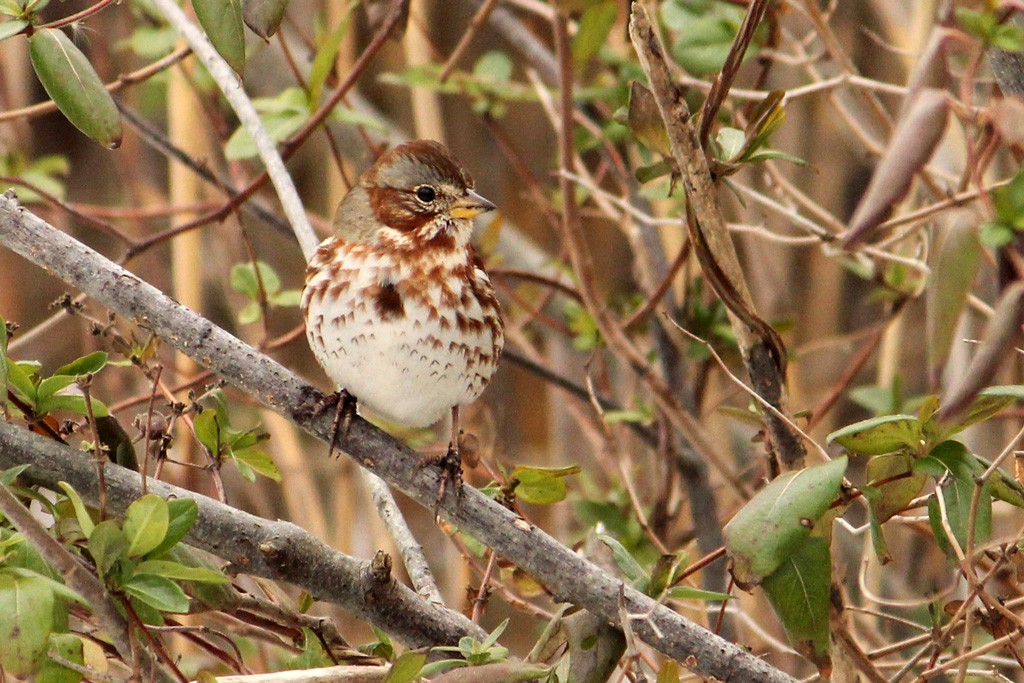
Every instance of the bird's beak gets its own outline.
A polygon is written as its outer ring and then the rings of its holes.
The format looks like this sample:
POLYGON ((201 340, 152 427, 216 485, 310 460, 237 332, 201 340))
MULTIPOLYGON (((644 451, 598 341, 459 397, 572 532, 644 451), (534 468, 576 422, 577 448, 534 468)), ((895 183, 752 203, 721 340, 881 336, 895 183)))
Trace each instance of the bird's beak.
POLYGON ((480 214, 497 209, 494 204, 472 190, 467 190, 466 194, 455 201, 451 207, 450 211, 450 215, 457 219, 472 219, 480 214))

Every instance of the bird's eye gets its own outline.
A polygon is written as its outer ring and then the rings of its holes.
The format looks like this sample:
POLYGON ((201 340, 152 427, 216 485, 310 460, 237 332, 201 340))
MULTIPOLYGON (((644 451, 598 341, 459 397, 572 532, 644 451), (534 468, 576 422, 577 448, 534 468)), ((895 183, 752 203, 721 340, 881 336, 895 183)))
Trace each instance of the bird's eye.
POLYGON ((424 203, 430 203, 434 201, 436 197, 436 192, 434 188, 428 185, 421 185, 415 189, 415 193, 418 200, 424 203))

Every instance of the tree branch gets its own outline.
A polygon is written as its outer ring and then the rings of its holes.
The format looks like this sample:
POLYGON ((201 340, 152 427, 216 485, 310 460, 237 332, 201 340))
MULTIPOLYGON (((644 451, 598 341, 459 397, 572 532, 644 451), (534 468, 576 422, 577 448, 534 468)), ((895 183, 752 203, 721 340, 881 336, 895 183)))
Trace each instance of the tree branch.
MULTIPOLYGON (((287 369, 171 299, 147 283, 23 209, 9 193, 0 199, 0 243, 155 334, 320 439, 330 439, 333 415, 323 413, 312 419, 306 407, 318 393, 287 369)), ((440 514, 539 580, 561 601, 571 602, 614 624, 619 622, 619 598, 622 582, 467 485, 458 504, 451 492, 438 508, 440 514)), ((698 673, 737 683, 793 683, 791 677, 630 587, 624 589, 623 606, 634 618, 630 624, 635 636, 698 673)), ((426 508, 434 508, 438 484, 436 468, 420 468, 421 457, 402 443, 358 417, 338 448, 426 508)), ((284 580, 328 582, 327 568, 307 559, 282 563, 281 558, 316 551, 319 544, 293 525, 254 519, 253 531, 269 544, 270 555, 250 538, 220 530, 225 535, 216 551, 257 549, 246 571, 271 571, 284 580)), ((373 618, 386 618, 397 627, 410 617, 406 613, 378 612, 373 618)), ((153 490, 167 492, 166 484, 153 483, 153 490)), ((87 487, 89 482, 82 480, 72 485, 87 487)), ((399 586, 397 593, 411 592, 399 586)))
MULTIPOLYGON (((755 391, 772 406, 784 412, 785 350, 775 330, 758 316, 724 218, 705 154, 700 145, 698 128, 694 123, 681 91, 670 73, 663 48, 645 9, 639 3, 633 4, 629 28, 630 37, 648 81, 669 138, 673 156, 680 170, 687 201, 688 223, 691 237, 704 274, 729 312, 729 318, 755 391)), ((802 467, 805 451, 797 435, 777 416, 769 412, 763 416, 772 448, 787 469, 802 467)))
MULTIPOLYGON (((358 617, 393 635, 408 647, 456 643, 465 635, 483 638, 486 634, 461 614, 427 602, 390 576, 386 582, 371 578, 370 562, 357 560, 327 546, 300 527, 285 521, 269 521, 223 504, 211 498, 150 478, 147 490, 164 498, 189 498, 197 502, 200 516, 188 535, 189 542, 232 563, 229 571, 294 583, 318 599, 341 605, 358 617)), ((90 506, 99 500, 99 483, 93 461, 79 450, 34 434, 7 421, 0 421, 0 469, 28 463, 32 466, 20 476, 28 482, 57 490, 58 481, 68 482, 90 506)), ((142 494, 139 474, 109 463, 105 469, 106 498, 109 512, 120 514, 142 494)))

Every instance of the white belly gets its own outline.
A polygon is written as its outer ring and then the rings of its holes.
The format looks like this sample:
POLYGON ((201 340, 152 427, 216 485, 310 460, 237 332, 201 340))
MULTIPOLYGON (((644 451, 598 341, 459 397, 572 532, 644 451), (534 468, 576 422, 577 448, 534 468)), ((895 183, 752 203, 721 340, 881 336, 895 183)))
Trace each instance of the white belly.
POLYGON ((402 315, 382 316, 369 292, 379 289, 382 281, 398 282, 399 269, 385 261, 337 272, 314 275, 308 283, 304 298, 308 337, 316 358, 332 380, 385 419, 413 427, 428 426, 445 416, 452 407, 477 399, 495 370, 502 343, 500 327, 495 327, 496 311, 484 312, 475 296, 461 297, 461 326, 454 309, 447 309, 441 304, 441 291, 423 291, 402 297, 402 315), (341 292, 337 286, 339 280, 348 283, 341 292))

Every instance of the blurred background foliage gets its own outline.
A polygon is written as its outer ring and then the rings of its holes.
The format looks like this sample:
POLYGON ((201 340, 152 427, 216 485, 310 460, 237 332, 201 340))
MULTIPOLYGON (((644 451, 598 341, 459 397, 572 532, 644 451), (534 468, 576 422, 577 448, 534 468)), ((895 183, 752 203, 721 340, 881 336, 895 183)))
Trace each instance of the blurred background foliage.
MULTIPOLYGON (((746 380, 724 309, 704 282, 680 221, 683 200, 657 118, 646 118, 629 82, 643 77, 627 35, 627 0, 411 1, 407 23, 363 69, 352 70, 383 21, 388 3, 291 0, 278 30, 265 41, 247 28, 233 60, 273 137, 283 142, 299 130, 339 82, 354 76, 354 84, 322 128, 299 140, 287 164, 321 238, 342 195, 385 145, 418 136, 444 141, 500 210, 478 224, 478 242, 504 305, 510 353, 481 400, 463 412, 483 464, 465 474, 476 487, 508 478, 516 465, 572 466, 564 502, 521 503, 530 520, 571 545, 597 529, 614 537, 646 567, 667 551, 695 560, 722 545, 721 528, 768 475, 757 407, 702 345, 677 331, 676 323, 712 345, 730 369, 746 380), (561 221, 557 63, 551 25, 556 12, 569 13, 577 164, 573 181, 592 270, 584 276, 570 268, 561 221), (658 373, 727 458, 727 470, 697 462, 656 405, 642 375, 658 373), (577 290, 583 277, 651 367, 639 369, 612 350, 577 290)), ((1024 104, 997 89, 986 59, 990 49, 1021 50, 1021 30, 1007 20, 1014 2, 773 1, 709 134, 723 204, 758 311, 784 336, 789 354, 788 408, 815 440, 860 419, 916 411, 926 395, 946 393, 965 374, 1004 287, 1019 278, 1024 104), (871 179, 889 161, 883 218, 847 249, 839 247, 871 179), (950 116, 937 127, 899 125, 921 84, 941 92, 950 116), (901 165, 887 151, 916 148, 924 157, 901 165)), ((225 185, 243 188, 261 171, 252 146, 209 77, 147 0, 92 5, 79 0, 30 6, 11 0, 0 48, 0 181, 38 214, 328 390, 298 328, 304 261, 267 184, 247 201, 265 209, 263 216, 232 208, 187 230, 173 230, 226 205, 225 185), (57 22, 90 8, 101 10, 61 27, 106 83, 116 82, 123 130, 118 149, 105 149, 49 108, 18 21, 57 22)), ((266 517, 292 520, 340 550, 363 558, 392 548, 350 460, 334 460, 288 422, 228 388, 205 402, 230 415, 240 435, 259 424, 215 483, 208 470, 210 441, 178 420, 160 476, 266 517)), ((213 378, 91 303, 54 305, 66 288, 9 252, 0 249, 0 314, 20 326, 9 344, 12 359, 39 360, 45 373, 98 349, 144 362, 104 369, 90 391, 136 436, 160 369, 155 410, 170 421, 168 403, 206 396, 213 378)), ((833 539, 835 577, 845 587, 866 652, 928 631, 957 582, 916 501, 886 530, 891 562, 883 567, 868 537, 864 509, 853 508, 833 539)), ((729 52, 748 4, 742 0, 665 0, 651 3, 685 98, 696 112, 729 52)), ((488 561, 486 549, 433 523, 431 512, 400 501, 433 566, 448 605, 470 611, 488 561)), ((537 585, 499 562, 483 622, 488 631, 511 615, 503 642, 525 654, 553 606, 537 585)), ((815 669, 793 652, 763 596, 740 593, 717 628, 786 671, 809 676, 815 669)), ((992 458, 1006 447, 1021 421, 1013 407, 975 426, 963 438, 972 452, 992 458)), ((996 506, 992 537, 1018 542, 1019 511, 996 506)), ((1018 350, 1008 345, 988 384, 1019 383, 1018 350)), ((352 643, 374 639, 366 625, 320 603, 352 643)), ((444 429, 399 433, 426 453, 445 448, 444 429)), ((726 591, 725 563, 719 559, 696 577, 695 585, 726 591)), ((211 665, 209 654, 176 640, 186 673, 211 665)), ((692 600, 678 603, 688 616, 715 626, 719 607, 692 600)), ((917 651, 911 645, 873 659, 892 674, 917 651)), ((1022 597, 1017 580, 1004 572, 989 577, 1006 599, 1022 597)), ((987 662, 1014 680, 1014 652, 996 651, 987 662)), ((280 650, 250 643, 268 668, 281 660, 280 650)), ((260 589, 285 602, 299 600, 293 590, 262 584, 260 589)), ((847 478, 864 482, 863 460, 852 459, 847 478)), ((658 671, 655 655, 644 650, 642 665, 658 671)))

